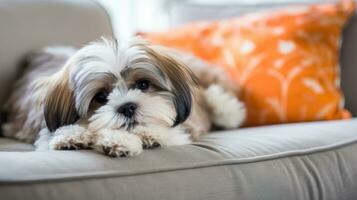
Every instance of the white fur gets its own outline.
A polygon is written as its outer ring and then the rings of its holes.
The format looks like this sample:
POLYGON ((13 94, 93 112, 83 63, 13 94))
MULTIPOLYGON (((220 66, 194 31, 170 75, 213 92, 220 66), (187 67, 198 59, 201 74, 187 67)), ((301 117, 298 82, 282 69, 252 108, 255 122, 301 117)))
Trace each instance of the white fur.
POLYGON ((142 143, 140 139, 137 135, 131 134, 125 131, 119 130, 102 129, 97 132, 97 137, 96 141, 94 145, 96 151, 100 152, 104 152, 106 148, 107 150, 106 154, 114 157, 123 156, 134 156, 139 155, 142 151, 142 143))
POLYGON ((137 116, 136 120, 139 124, 144 123, 149 124, 153 123, 156 124, 160 124, 161 126, 170 127, 173 123, 176 114, 175 109, 172 103, 166 99, 162 98, 158 96, 153 96, 143 93, 138 90, 131 90, 124 92, 114 89, 112 93, 108 96, 109 101, 106 105, 99 108, 89 120, 89 130, 95 131, 103 128, 112 129, 118 129, 123 126, 127 129, 126 121, 125 117, 117 114, 116 108, 125 103, 129 102, 133 102, 138 105, 137 116))
POLYGON ((227 92, 219 85, 213 84, 208 87, 205 91, 204 94, 206 98, 206 101, 213 112, 213 123, 218 126, 228 129, 236 128, 240 126, 244 122, 246 114, 246 109, 243 103, 239 101, 237 97, 232 94, 227 92))
POLYGON ((36 151, 46 151, 50 150, 49 144, 51 140, 53 137, 52 135, 47 128, 43 128, 39 133, 38 137, 34 144, 36 148, 36 151))
POLYGON ((93 142, 93 134, 86 129, 78 125, 69 125, 67 126, 61 127, 55 131, 53 138, 50 140, 49 145, 49 149, 52 150, 59 150, 64 148, 66 149, 70 149, 71 147, 77 149, 89 147, 93 142))
POLYGON ((179 127, 173 127, 175 128, 170 127, 166 127, 151 125, 147 126, 139 126, 133 130, 137 135, 142 136, 150 136, 162 146, 170 146, 181 145, 190 144, 191 142, 190 135, 186 133, 185 132, 184 130, 179 127))

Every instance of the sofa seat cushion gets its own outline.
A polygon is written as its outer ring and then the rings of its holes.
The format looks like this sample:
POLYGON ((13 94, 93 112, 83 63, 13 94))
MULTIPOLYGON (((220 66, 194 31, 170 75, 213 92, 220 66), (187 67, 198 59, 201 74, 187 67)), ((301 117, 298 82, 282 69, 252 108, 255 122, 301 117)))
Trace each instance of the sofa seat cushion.
POLYGON ((34 151, 35 149, 36 148, 32 145, 27 143, 25 143, 15 140, 7 138, 1 138, 0 136, 0 152, 5 151, 12 152, 16 151, 14 152, 30 151, 34 151))
POLYGON ((22 147, 11 152, 4 148, 12 140, 0 139, 0 195, 6 199, 84 199, 160 199, 317 199, 353 199, 357 198, 357 133, 357 119, 349 120, 267 126, 212 133, 202 138, 197 142, 191 145, 178 146, 146 151, 138 157, 120 159, 107 157, 94 152, 85 150, 77 151, 23 151, 22 147))

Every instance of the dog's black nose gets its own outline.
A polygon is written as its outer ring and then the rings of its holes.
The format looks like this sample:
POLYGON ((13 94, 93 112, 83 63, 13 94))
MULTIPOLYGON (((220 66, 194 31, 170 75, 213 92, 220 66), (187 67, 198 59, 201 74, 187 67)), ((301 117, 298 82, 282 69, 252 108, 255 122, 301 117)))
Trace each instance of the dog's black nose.
POLYGON ((132 117, 134 115, 137 108, 138 107, 137 104, 136 104, 132 102, 127 102, 129 103, 126 103, 118 108, 117 111, 118 113, 122 114, 126 117, 132 117))

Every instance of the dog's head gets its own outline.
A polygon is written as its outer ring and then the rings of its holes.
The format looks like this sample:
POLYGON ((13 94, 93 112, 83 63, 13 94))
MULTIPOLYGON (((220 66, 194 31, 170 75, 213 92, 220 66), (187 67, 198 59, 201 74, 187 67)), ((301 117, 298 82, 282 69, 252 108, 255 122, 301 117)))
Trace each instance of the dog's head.
POLYGON ((124 129, 129 130, 138 125, 154 124, 167 127, 174 126, 184 122, 190 114, 193 95, 196 84, 196 78, 188 68, 170 53, 161 47, 149 44, 139 38, 134 38, 128 43, 120 44, 115 40, 105 40, 92 43, 84 47, 71 57, 61 71, 50 77, 50 85, 44 105, 44 112, 46 124, 49 130, 53 131, 62 126, 72 124, 79 120, 86 121, 92 130, 97 130, 102 128, 115 129, 124 129))

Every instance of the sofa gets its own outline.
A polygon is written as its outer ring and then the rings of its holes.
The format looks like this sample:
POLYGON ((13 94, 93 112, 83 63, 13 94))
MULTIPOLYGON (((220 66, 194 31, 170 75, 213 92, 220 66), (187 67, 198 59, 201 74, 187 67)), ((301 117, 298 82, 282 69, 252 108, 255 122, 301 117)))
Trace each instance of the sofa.
MULTIPOLYGON (((126 199, 157 199, 254 200, 352 200, 357 199, 357 118, 347 120, 313 122, 273 125, 210 133, 192 144, 148 150, 135 158, 111 158, 89 150, 69 151, 34 151, 34 146, 7 138, 0 137, 0 200, 23 199, 47 200, 52 199, 126 199)), ((85 0, 58 0, 54 1, 40 0, 33 1, 23 0, 1 0, 0 5, 0 89, 0 105, 3 105, 20 70, 18 64, 24 54, 33 49, 49 45, 70 45, 78 47, 101 36, 113 36, 110 18, 105 10, 96 2, 85 0)), ((345 31, 341 55, 342 75, 342 86, 346 99, 346 107, 357 117, 357 93, 356 87, 357 63, 357 17, 354 17, 345 31)), ((207 16, 218 11, 211 5, 204 8, 193 5, 180 5, 173 10, 172 14, 186 12, 192 15, 198 13, 198 9, 207 16)), ((238 13, 223 11, 232 10, 234 6, 220 6, 219 12, 232 16, 238 13)), ((234 5, 238 8, 242 9, 241 5, 234 5)))

